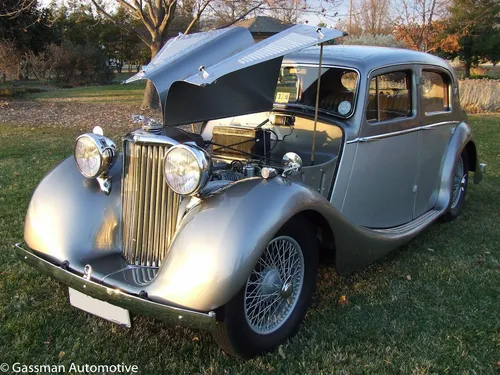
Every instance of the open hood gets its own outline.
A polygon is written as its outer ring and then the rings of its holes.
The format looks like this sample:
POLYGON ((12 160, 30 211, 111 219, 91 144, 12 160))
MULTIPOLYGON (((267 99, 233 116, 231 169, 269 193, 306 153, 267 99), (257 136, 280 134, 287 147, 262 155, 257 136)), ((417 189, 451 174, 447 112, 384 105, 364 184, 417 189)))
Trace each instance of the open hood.
POLYGON ((270 110, 273 104, 275 89, 283 56, 314 45, 332 40, 343 35, 341 31, 302 25, 297 25, 255 44, 249 30, 239 27, 234 27, 178 37, 169 41, 145 69, 125 82, 147 78, 153 82, 158 90, 163 107, 164 125, 177 125, 270 110))
POLYGON ((143 79, 150 79, 154 84, 160 97, 160 101, 163 105, 170 87, 175 80, 182 80, 198 72, 201 65, 206 64, 214 64, 254 44, 253 38, 247 29, 240 27, 234 27, 186 35, 181 34, 177 37, 171 38, 145 68, 135 75, 125 81, 125 83, 129 83, 143 79))

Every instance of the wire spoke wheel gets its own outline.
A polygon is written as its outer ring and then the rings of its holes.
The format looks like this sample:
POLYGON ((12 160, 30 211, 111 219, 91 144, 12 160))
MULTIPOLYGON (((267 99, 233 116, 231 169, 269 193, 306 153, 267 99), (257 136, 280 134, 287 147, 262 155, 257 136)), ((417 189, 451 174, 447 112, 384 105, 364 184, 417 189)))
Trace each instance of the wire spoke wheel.
POLYGON ((246 283, 244 299, 244 312, 248 324, 253 331, 259 334, 268 334, 277 330, 287 321, 297 303, 303 285, 305 268, 302 250, 297 242, 289 236, 281 236, 274 239, 269 243, 252 273, 246 283))
POLYGON ((455 208, 460 201, 461 196, 465 189, 466 179, 466 175, 462 158, 460 157, 457 164, 454 177, 453 184, 452 199, 452 203, 451 208, 455 208))

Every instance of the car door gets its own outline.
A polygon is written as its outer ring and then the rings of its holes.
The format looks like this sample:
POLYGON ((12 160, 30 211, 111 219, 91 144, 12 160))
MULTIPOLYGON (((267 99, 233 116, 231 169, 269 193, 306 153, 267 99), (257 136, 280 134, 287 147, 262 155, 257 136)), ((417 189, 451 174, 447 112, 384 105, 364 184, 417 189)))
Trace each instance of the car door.
POLYGON ((454 92, 453 87, 457 84, 453 82, 452 75, 444 69, 433 66, 423 65, 418 70, 420 84, 418 90, 421 119, 421 148, 414 216, 417 217, 433 208, 436 204, 442 167, 447 147, 452 135, 453 130, 457 123, 454 119, 452 104, 454 92))
POLYGON ((399 65, 374 71, 369 75, 368 88, 365 100, 365 115, 362 121, 359 138, 355 140, 357 147, 351 175, 342 207, 343 214, 356 224, 374 228, 391 228, 408 222, 413 219, 418 162, 419 144, 419 120, 417 114, 416 78, 413 65, 399 65))

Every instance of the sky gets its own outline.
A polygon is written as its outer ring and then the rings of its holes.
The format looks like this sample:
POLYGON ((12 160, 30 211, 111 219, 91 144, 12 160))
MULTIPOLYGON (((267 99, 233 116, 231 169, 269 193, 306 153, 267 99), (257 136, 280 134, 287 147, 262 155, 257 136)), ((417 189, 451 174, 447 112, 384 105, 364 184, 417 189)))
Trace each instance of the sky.
MULTIPOLYGON (((324 15, 319 14, 310 12, 305 13, 301 18, 310 22, 307 23, 311 25, 316 25, 321 22, 325 23, 329 26, 334 26, 341 19, 345 19, 348 17, 349 7, 349 0, 341 0, 339 6, 334 8, 330 6, 326 7, 327 11, 324 15), (334 14, 337 13, 337 15, 334 14)), ((321 9, 321 0, 308 0, 307 3, 309 7, 313 10, 321 9)))
MULTIPOLYGON (((330 27, 334 27, 336 23, 341 19, 347 18, 349 9, 349 0, 335 0, 336 3, 340 3, 339 6, 334 8, 328 5, 328 0, 306 0, 309 10, 302 15, 301 20, 308 21, 308 25, 316 25, 321 22, 325 23, 330 27), (324 6, 327 10, 324 15, 318 14, 318 10, 322 8, 324 2, 324 6)), ((39 2, 41 6, 48 6, 52 0, 40 0, 39 2)), ((63 0, 56 0, 57 4, 65 1, 63 0)))

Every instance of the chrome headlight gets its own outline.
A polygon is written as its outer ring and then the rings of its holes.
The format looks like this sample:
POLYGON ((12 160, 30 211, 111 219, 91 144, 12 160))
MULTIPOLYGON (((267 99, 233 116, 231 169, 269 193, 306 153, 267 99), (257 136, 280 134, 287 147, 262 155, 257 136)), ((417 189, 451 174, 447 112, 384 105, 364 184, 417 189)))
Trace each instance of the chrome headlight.
POLYGON ((77 137, 74 150, 74 157, 78 168, 84 177, 91 179, 101 176, 104 173, 108 171, 115 161, 117 155, 116 146, 112 140, 104 136, 92 133, 87 133, 77 137))
POLYGON ((172 190, 177 193, 183 195, 192 195, 200 191, 206 185, 210 178, 212 170, 212 163, 210 157, 206 151, 198 147, 181 144, 171 147, 167 152, 165 156, 164 171, 164 175, 167 183, 172 190))

